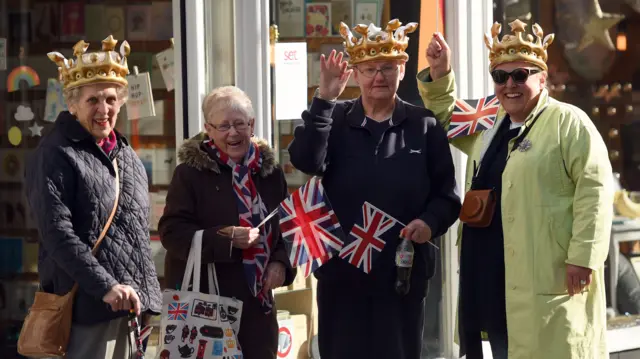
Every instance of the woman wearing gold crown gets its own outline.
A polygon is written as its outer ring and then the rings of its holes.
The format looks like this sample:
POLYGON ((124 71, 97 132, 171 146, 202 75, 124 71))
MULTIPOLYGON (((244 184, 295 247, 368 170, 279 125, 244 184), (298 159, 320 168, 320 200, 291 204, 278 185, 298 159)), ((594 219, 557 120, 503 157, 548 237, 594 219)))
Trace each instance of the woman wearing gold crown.
POLYGON ((77 283, 79 287, 74 299, 71 331, 66 354, 66 358, 100 358, 126 359, 137 348, 129 341, 128 316, 131 309, 137 314, 160 314, 162 299, 154 263, 151 256, 148 225, 148 183, 144 167, 135 152, 115 129, 118 113, 127 99, 127 58, 130 50, 127 41, 123 42, 118 53, 114 50, 117 42, 110 36, 102 42, 102 51, 85 53, 89 45, 82 40, 74 46, 74 59, 66 59, 58 52, 49 53, 49 58, 58 65, 65 99, 69 109, 60 113, 51 132, 42 138, 27 166, 27 195, 40 232, 39 275, 41 287, 46 292, 64 295, 77 283), (107 233, 99 244, 95 256, 91 251, 104 229, 107 233), (114 203, 118 204, 109 226, 114 203))
MULTIPOLYGON (((588 116, 578 108, 551 98, 546 88, 547 74, 547 49, 554 35, 545 36, 537 24, 532 27, 536 37, 525 35, 525 24, 517 19, 510 24, 513 35, 506 35, 499 41, 500 24, 495 23, 485 41, 490 53, 490 70, 500 107, 493 128, 453 139, 452 144, 468 155, 466 194, 461 215, 462 219, 459 317, 458 330, 462 350, 470 359, 482 357, 481 330, 488 334, 494 358, 575 358, 609 358, 605 341, 606 334, 604 264, 608 251, 613 205, 612 171, 604 142, 588 116), (489 223, 480 221, 473 214, 488 213, 489 223), (485 203, 495 203, 493 211, 485 203)), ((420 92, 426 106, 434 110, 441 125, 448 129, 454 107, 455 82, 450 63, 450 49, 440 34, 435 34, 428 48, 427 57, 430 67, 418 74, 420 92)))
POLYGON ((362 36, 356 39, 346 25, 341 24, 341 32, 349 58, 347 62, 333 51, 327 59, 322 55, 320 86, 309 110, 302 113, 304 124, 296 128, 289 150, 292 165, 308 174, 322 174, 324 188, 345 233, 349 233, 355 223, 363 223, 363 205, 367 202, 406 225, 403 236, 411 240, 415 249, 408 294, 398 294, 394 287, 397 276, 395 258, 401 227, 375 237, 386 243, 376 259, 372 249, 368 259, 359 262, 336 255, 314 272, 318 280, 319 342, 321 357, 334 359, 373 358, 416 359, 420 357, 425 296, 429 280, 434 272, 436 251, 428 241, 445 233, 455 221, 460 208, 460 200, 456 192, 454 168, 446 135, 430 111, 404 102, 395 93, 404 75, 408 40, 406 34, 414 31, 418 24, 412 23, 402 26, 397 19, 390 22, 384 31, 374 26, 358 25, 353 29, 362 36), (337 101, 352 73, 362 94, 357 100, 337 101))

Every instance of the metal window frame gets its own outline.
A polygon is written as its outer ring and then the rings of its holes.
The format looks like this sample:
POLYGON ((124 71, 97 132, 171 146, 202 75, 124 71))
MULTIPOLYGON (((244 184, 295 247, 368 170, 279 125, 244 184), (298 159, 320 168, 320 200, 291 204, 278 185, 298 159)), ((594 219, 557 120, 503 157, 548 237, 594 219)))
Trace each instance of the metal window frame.
POLYGON ((252 101, 255 114, 255 135, 268 141, 273 146, 273 134, 271 88, 271 72, 269 60, 269 22, 270 0, 236 0, 234 12, 235 48, 235 82, 237 86, 248 94, 252 101))
MULTIPOLYGON (((494 92, 488 69, 489 67, 488 52, 481 37, 476 35, 486 33, 490 28, 493 22, 493 0, 445 0, 445 7, 446 39, 452 51, 452 69, 455 73, 457 88, 457 97, 466 99, 483 97, 494 92)), ((455 337, 459 283, 459 267, 458 248, 456 244, 459 221, 447 233, 442 245, 443 267, 443 310, 444 332, 443 339, 444 353, 447 358, 459 358, 459 346, 454 342, 455 337)), ((457 149, 451 147, 455 167, 458 190, 461 195, 465 194, 466 171, 467 156, 457 149)))
POLYGON ((201 110, 201 102, 206 90, 205 85, 205 77, 201 76, 205 71, 205 49, 204 0, 182 0, 173 2, 174 62, 176 74, 174 78, 176 133, 176 152, 184 141, 184 140, 194 136, 203 129, 203 116, 201 110))

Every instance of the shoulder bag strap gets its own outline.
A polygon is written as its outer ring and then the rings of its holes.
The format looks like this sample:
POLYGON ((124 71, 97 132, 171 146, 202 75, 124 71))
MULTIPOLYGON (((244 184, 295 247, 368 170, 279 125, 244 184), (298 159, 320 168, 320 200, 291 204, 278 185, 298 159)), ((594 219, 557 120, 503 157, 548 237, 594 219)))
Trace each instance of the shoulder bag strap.
MULTIPOLYGON (((120 189, 119 172, 118 166, 117 159, 114 158, 113 163, 115 174, 115 198, 112 210, 109 217, 92 250, 92 254, 95 256, 98 250, 98 247, 105 237, 108 230, 112 222, 118 207, 120 189)), ((71 291, 73 296, 78 289, 78 283, 75 283, 71 291)))
POLYGON ((99 246, 105 237, 108 230, 111 224, 117 210, 119 199, 120 188, 119 177, 119 171, 117 161, 114 157, 113 164, 115 175, 115 198, 113 207, 109 217, 99 237, 96 242, 92 251, 92 255, 96 255, 99 246))

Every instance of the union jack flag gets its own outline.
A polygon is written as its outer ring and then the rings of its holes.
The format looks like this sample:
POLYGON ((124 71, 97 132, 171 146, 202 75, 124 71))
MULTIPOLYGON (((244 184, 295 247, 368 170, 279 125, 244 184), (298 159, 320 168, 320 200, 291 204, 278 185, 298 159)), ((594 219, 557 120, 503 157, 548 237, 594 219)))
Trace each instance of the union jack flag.
MULTIPOLYGON (((350 243, 346 244, 339 254, 340 257, 346 260, 353 265, 361 269, 367 274, 371 271, 373 263, 379 254, 385 248, 386 241, 381 237, 398 225, 403 225, 399 221, 389 215, 366 201, 362 207, 362 221, 355 223, 349 235, 352 240, 350 243)), ((399 228, 397 234, 399 234, 399 228)))
POLYGON ((292 266, 303 268, 306 277, 327 261, 335 254, 342 249, 344 234, 338 220, 324 191, 320 178, 314 176, 306 183, 282 202, 279 207, 280 223, 281 232, 287 248, 292 266))
POLYGON ((168 305, 168 320, 179 320, 186 321, 188 316, 189 304, 187 303, 173 302, 168 305))
POLYGON ((495 120, 500 104, 495 95, 491 95, 477 100, 456 100, 455 106, 447 133, 449 140, 456 137, 467 136, 477 132, 490 129, 494 126, 495 120))

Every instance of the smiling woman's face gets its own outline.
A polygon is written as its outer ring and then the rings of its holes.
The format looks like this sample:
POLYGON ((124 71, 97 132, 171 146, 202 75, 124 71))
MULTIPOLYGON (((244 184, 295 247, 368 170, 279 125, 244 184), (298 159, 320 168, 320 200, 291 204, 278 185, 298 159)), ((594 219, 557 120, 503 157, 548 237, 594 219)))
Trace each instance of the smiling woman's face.
POLYGON ((77 97, 72 100, 72 103, 68 104, 70 112, 75 115, 80 124, 98 141, 108 137, 111 132, 115 127, 119 112, 124 101, 119 90, 120 85, 108 84, 93 84, 80 87, 77 97))
POLYGON ((536 105, 538 97, 546 85, 546 72, 541 71, 540 69, 526 62, 512 62, 498 65, 494 70, 502 70, 510 73, 517 69, 523 69, 540 71, 529 75, 524 83, 517 83, 510 75, 505 84, 498 84, 494 82, 494 87, 495 93, 504 109, 511 117, 517 121, 524 121, 528 115, 536 105))
POLYGON ((251 140, 251 134, 253 133, 254 121, 246 116, 242 111, 230 109, 217 114, 213 116, 204 124, 208 135, 220 149, 228 155, 236 163, 240 163, 248 151, 251 140))

